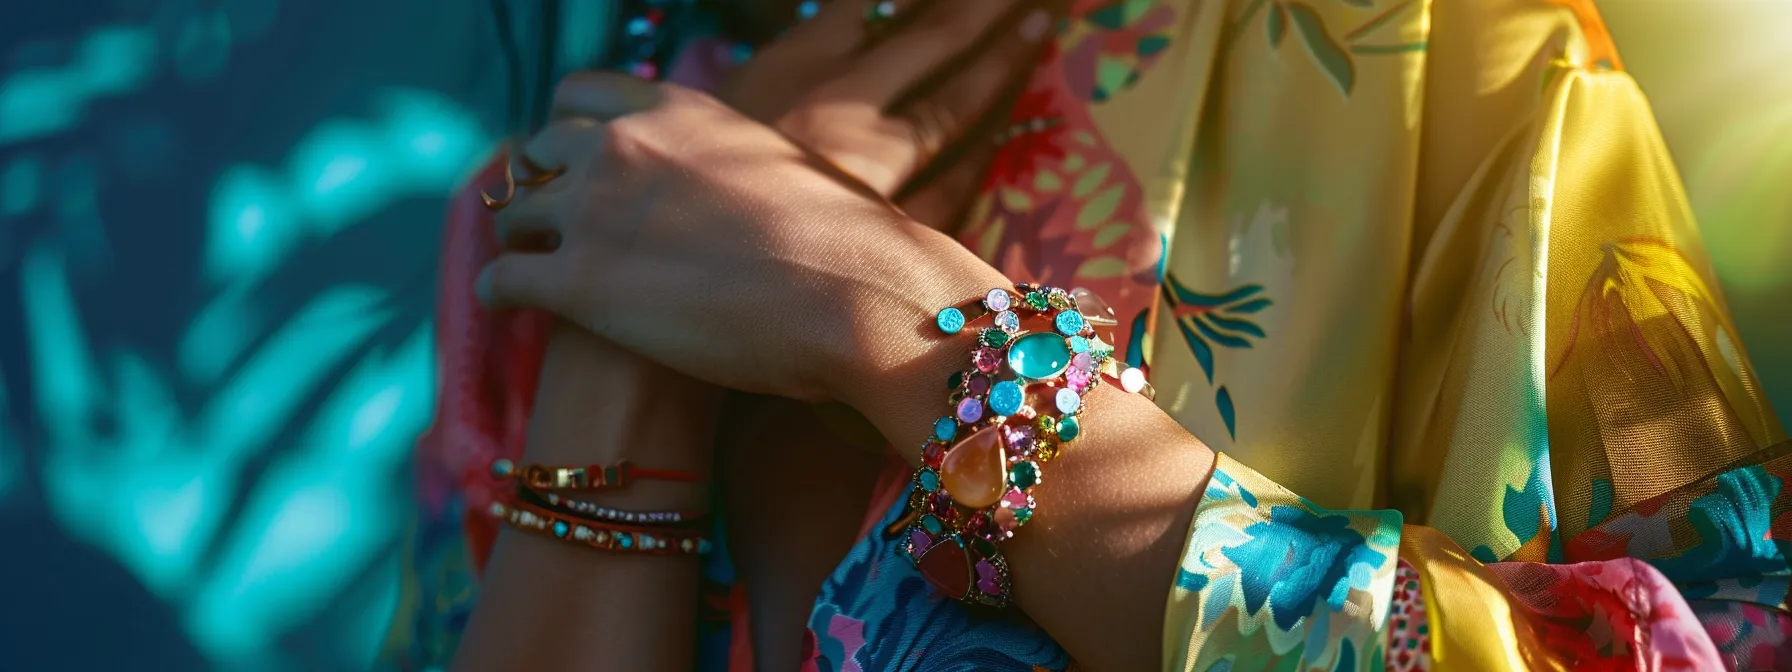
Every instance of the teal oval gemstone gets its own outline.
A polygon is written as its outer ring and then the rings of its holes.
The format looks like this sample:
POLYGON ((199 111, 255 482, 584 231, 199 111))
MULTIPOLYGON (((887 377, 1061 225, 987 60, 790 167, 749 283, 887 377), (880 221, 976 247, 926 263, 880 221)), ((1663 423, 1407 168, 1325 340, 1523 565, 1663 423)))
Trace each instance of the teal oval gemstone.
POLYGON ((936 420, 934 427, 934 434, 937 439, 942 442, 950 442, 955 438, 957 429, 957 422, 955 418, 951 417, 942 417, 936 420))
POLYGON ((1036 333, 1019 338, 1008 348, 1008 366, 1021 377, 1034 380, 1044 380, 1054 378, 1063 372, 1070 363, 1071 350, 1062 336, 1051 333, 1036 333))
POLYGON ((937 326, 946 334, 957 334, 965 325, 966 319, 962 311, 954 307, 948 307, 941 310, 936 317, 937 326))
POLYGON ((922 517, 921 522, 924 529, 931 534, 939 534, 943 529, 943 524, 938 518, 932 515, 927 515, 922 517))
POLYGON ((1080 433, 1080 423, 1075 415, 1064 417, 1059 423, 1057 429, 1058 437, 1060 441, 1068 442, 1074 440, 1080 433))
POLYGON ((617 543, 621 548, 626 549, 633 548, 635 542, 631 534, 618 532, 614 536, 617 543))
POLYGON ((1071 349, 1075 353, 1080 353, 1089 351, 1091 347, 1090 341, 1086 337, 1080 336, 1073 336, 1067 339, 1071 349))
POLYGON ((940 483, 938 474, 931 469, 922 469, 918 475, 917 479, 922 490, 930 493, 938 490, 940 483))
POLYGON ((563 521, 556 521, 553 525, 553 532, 556 537, 564 538, 569 534, 570 529, 567 523, 563 521))

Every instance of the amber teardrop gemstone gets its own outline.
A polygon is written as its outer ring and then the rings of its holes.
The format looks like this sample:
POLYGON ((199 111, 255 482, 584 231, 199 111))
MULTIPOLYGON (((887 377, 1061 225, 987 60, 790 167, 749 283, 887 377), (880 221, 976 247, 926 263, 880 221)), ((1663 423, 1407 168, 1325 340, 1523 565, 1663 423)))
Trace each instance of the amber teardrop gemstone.
POLYGON ((961 441, 947 452, 940 469, 944 489, 961 505, 974 510, 994 505, 1005 491, 1006 479, 1005 443, 1000 426, 990 426, 974 433, 961 441))
POLYGON ((962 599, 969 591, 971 584, 971 564, 965 548, 952 539, 943 539, 926 551, 919 563, 919 569, 923 577, 938 590, 944 594, 955 599, 962 599))

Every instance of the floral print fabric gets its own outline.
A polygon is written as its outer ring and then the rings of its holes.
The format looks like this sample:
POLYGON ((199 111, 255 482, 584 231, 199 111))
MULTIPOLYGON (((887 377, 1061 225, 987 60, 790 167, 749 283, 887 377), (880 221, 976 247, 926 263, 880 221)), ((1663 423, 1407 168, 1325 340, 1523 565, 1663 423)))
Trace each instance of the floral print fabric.
MULTIPOLYGON (((1111 338, 1130 364, 1148 369, 1163 410, 1223 454, 1196 512, 1178 573, 1166 578, 1165 670, 1777 669, 1791 666, 1792 443, 1760 394, 1649 110, 1588 0, 1077 0, 1012 112, 1013 129, 956 236, 1013 279, 1092 289, 1112 303, 1122 322, 1111 338)), ((808 623, 806 670, 1062 669, 1073 664, 1050 638, 1015 614, 990 617, 933 596, 874 526, 824 584, 808 623)), ((530 324, 478 314, 469 290, 490 227, 469 190, 450 228, 441 320, 445 381, 441 419, 420 453, 429 518, 452 528, 488 500, 481 461, 517 448, 542 342, 530 324)), ((440 662, 472 594, 461 573, 482 561, 491 523, 469 515, 465 557, 448 553, 435 526, 407 603, 440 610, 408 630, 413 660, 440 662)))

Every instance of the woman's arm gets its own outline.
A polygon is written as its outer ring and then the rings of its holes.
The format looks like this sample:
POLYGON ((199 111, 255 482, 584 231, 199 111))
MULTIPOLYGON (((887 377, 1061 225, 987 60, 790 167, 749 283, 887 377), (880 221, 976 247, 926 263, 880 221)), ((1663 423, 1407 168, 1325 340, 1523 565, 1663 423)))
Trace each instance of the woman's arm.
MULTIPOLYGON (((454 660, 455 670, 564 669, 690 670, 693 660, 699 562, 692 556, 660 557, 603 552, 507 527, 501 534, 480 589, 480 598, 454 660)), ((558 464, 612 463, 623 458, 645 467, 707 473, 720 391, 629 355, 583 330, 560 323, 549 343, 523 463, 558 464)), ((703 484, 641 480, 593 502, 623 510, 686 510, 706 508, 707 490, 703 484)))
MULTIPOLYGON (((549 309, 646 357, 721 386, 807 400, 840 399, 864 413, 901 449, 916 451, 933 419, 947 414, 940 384, 969 360, 969 335, 944 336, 931 324, 934 313, 1010 282, 956 242, 844 184, 786 139, 695 92, 663 86, 657 107, 604 122, 571 120, 550 126, 526 150, 541 163, 570 166, 567 174, 499 213, 500 228, 552 227, 565 241, 553 255, 503 255, 484 270, 485 285, 493 301, 549 309)), ((1039 492, 1040 512, 1005 548, 1010 555, 1019 605, 1089 669, 1151 669, 1161 664, 1163 616, 1179 553, 1214 455, 1152 403, 1108 388, 1089 397, 1085 435, 1051 465, 1039 492)), ((591 77, 578 84, 608 90, 645 86, 637 82, 591 77)))

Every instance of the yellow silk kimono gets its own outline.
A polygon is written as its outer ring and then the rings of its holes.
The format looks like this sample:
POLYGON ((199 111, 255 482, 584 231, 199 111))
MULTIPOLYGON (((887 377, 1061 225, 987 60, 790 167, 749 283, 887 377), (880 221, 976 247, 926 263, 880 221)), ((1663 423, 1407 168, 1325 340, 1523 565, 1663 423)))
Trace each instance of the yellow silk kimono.
POLYGON ((1081 3, 1015 115, 1052 120, 1052 130, 1006 147, 960 239, 1006 272, 1041 283, 1095 288, 1121 313, 1125 357, 1149 370, 1162 408, 1223 455, 1197 513, 1166 606, 1164 669, 1790 669, 1787 562, 1792 536, 1792 446, 1754 380, 1648 104, 1623 67, 1592 4, 1581 0, 1125 0, 1081 3))

